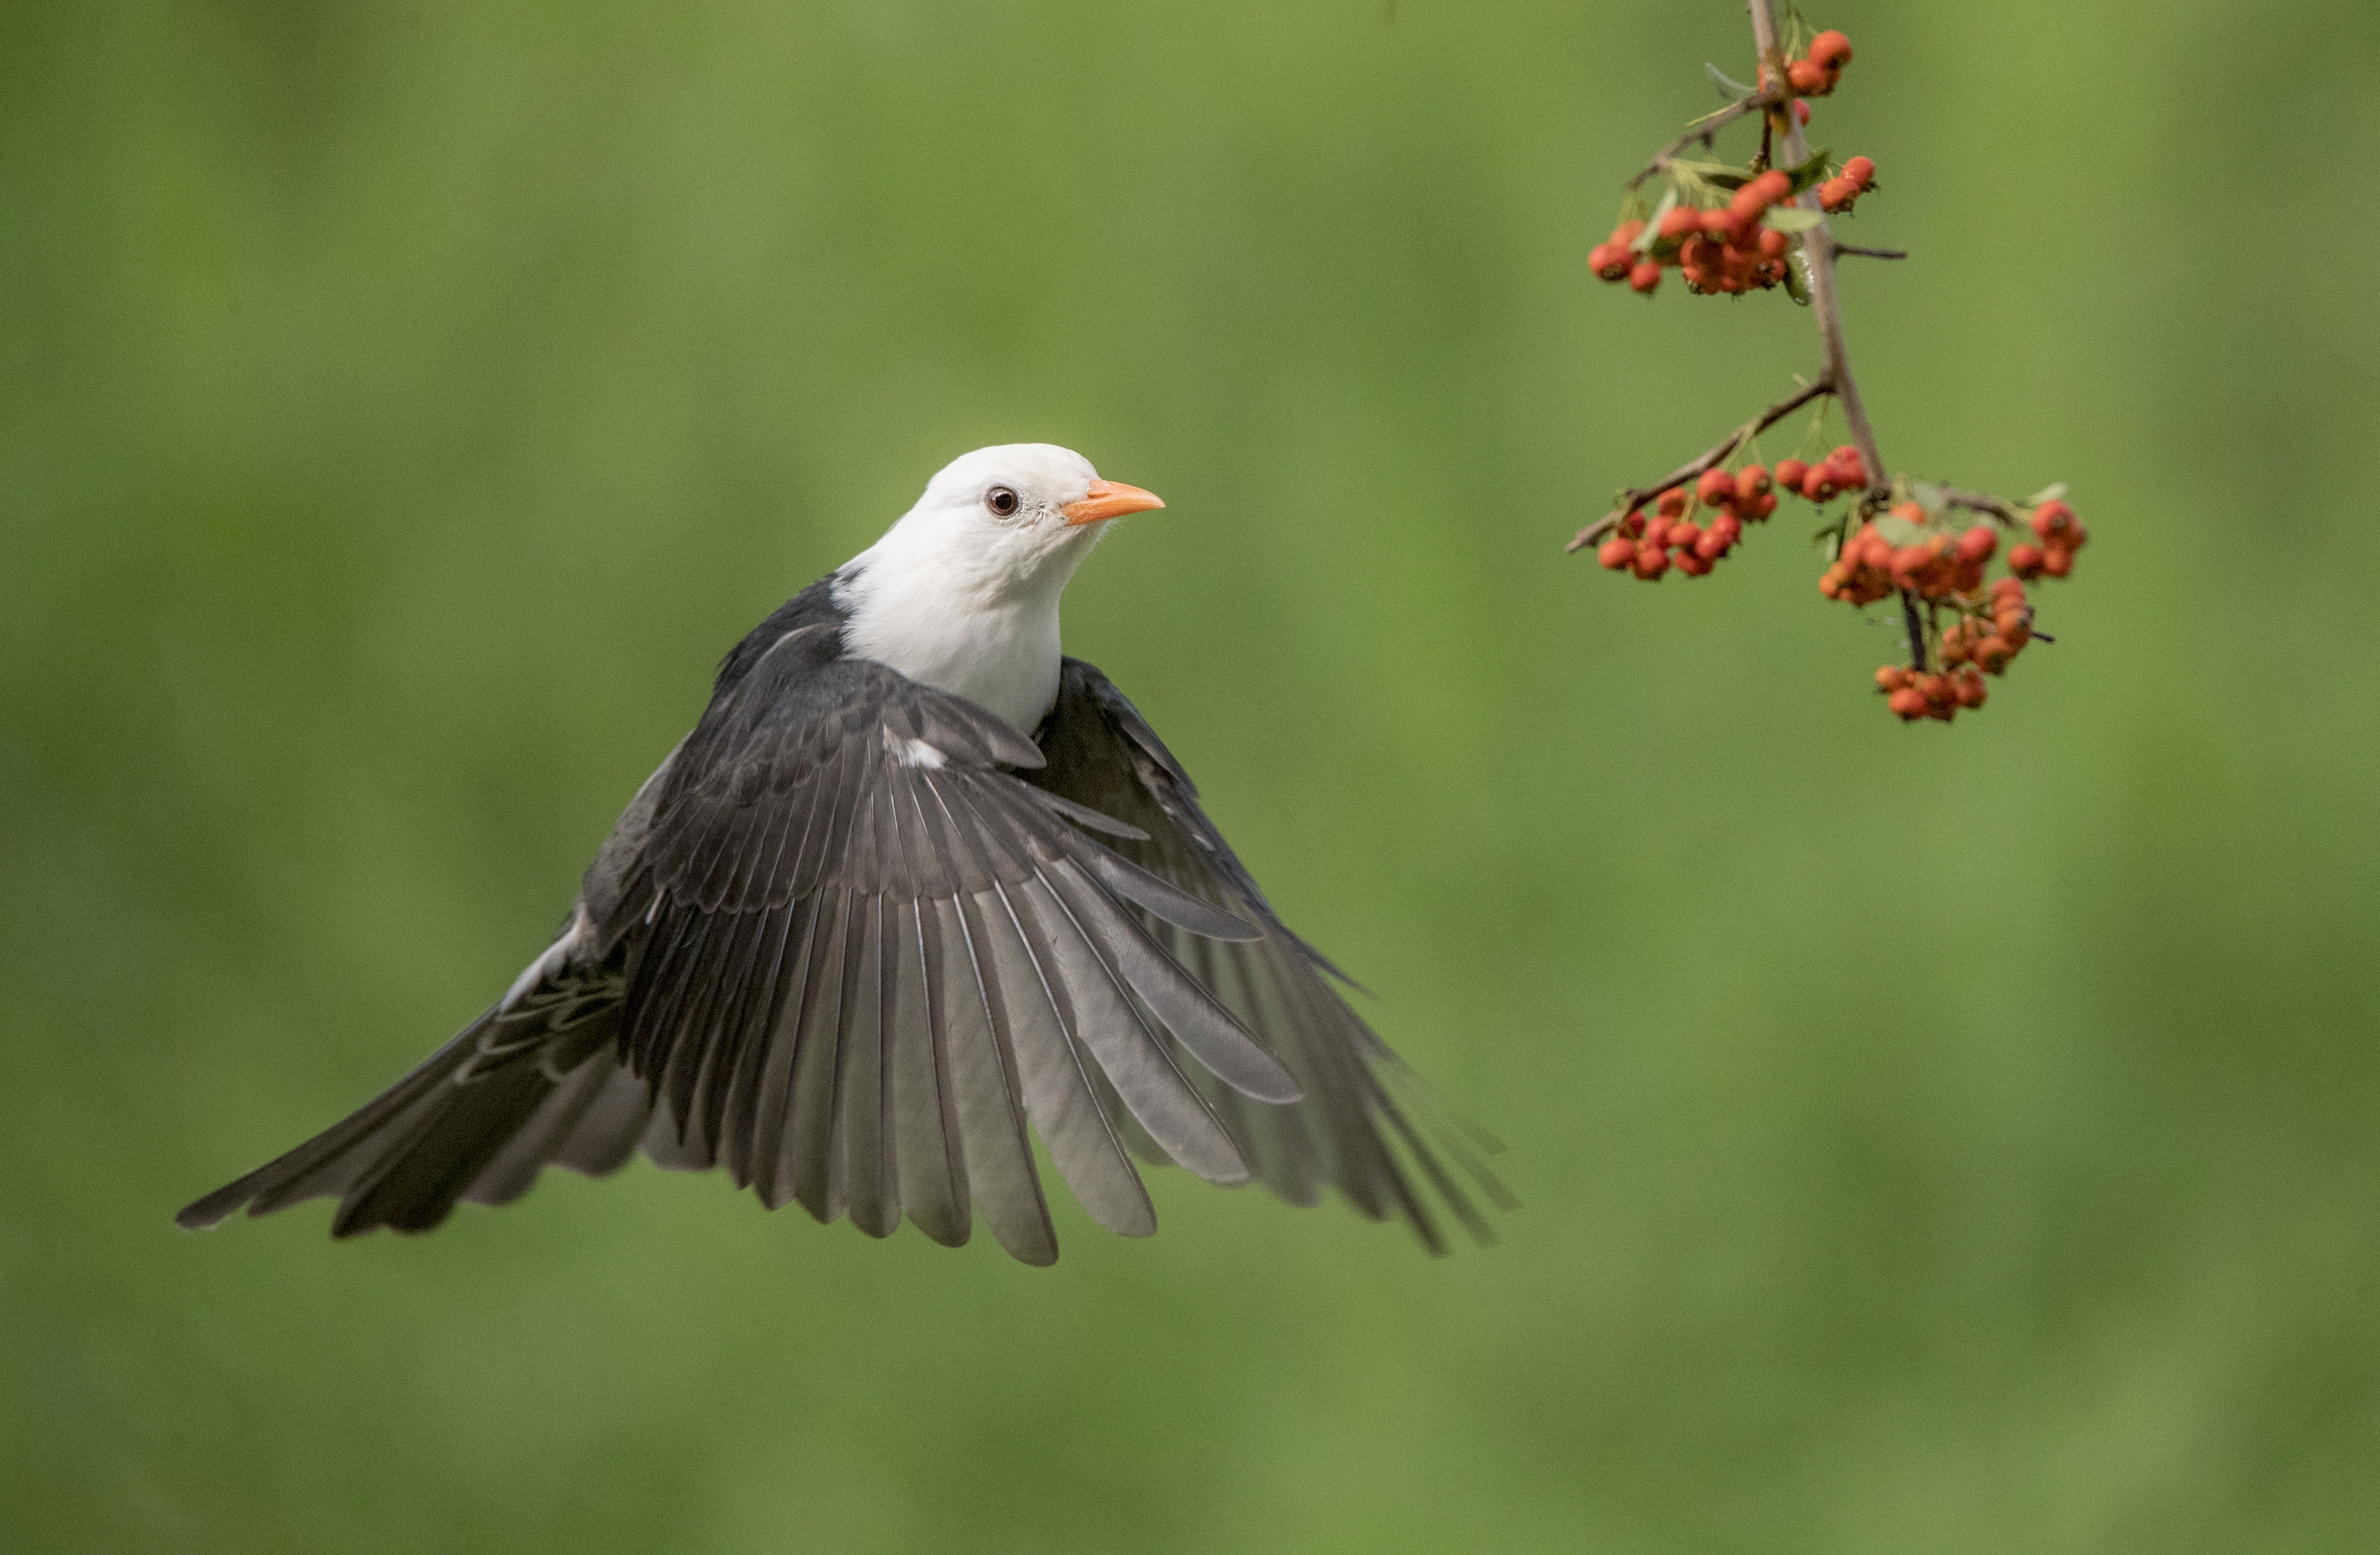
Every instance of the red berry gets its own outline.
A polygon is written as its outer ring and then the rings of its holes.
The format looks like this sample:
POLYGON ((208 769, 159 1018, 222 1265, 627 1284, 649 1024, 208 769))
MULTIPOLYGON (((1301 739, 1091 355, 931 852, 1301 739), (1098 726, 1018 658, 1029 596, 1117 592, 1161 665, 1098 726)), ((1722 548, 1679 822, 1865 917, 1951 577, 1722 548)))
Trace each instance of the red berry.
POLYGON ((1826 70, 1838 70, 1852 59, 1852 50, 1846 35, 1840 31, 1829 30, 1817 35, 1810 44, 1807 56, 1810 62, 1826 70))
POLYGON ((1601 565, 1610 570, 1621 570, 1630 566, 1634 559, 1636 548, 1634 542, 1627 539, 1616 537, 1605 541, 1597 552, 1597 559, 1601 565))
POLYGON ((1713 520, 1709 533, 1720 537, 1722 545, 1730 549, 1740 541, 1742 530, 1742 520, 1734 512, 1724 512, 1713 520))
POLYGON ((1863 489, 1868 484, 1863 460, 1856 448, 1847 444, 1839 447, 1830 454, 1827 462, 1836 473, 1838 484, 1845 489, 1863 489))
POLYGON ((1843 166, 1843 176, 1852 181, 1858 189, 1864 191, 1873 187, 1875 165, 1871 158, 1862 155, 1852 157, 1843 166))
POLYGON ((2015 650, 2003 636, 1994 635, 1985 638, 1973 649, 1972 657, 1976 665, 1995 675, 2002 674, 2014 655, 2015 650))
POLYGON ((1714 505, 1731 498, 1735 486, 1734 477, 1722 469, 1713 468, 1703 472, 1697 484, 1697 494, 1704 504, 1714 505))
POLYGON ((1831 499, 1840 488, 1837 469, 1830 464, 1823 464, 1807 469, 1800 489, 1806 499, 1821 504, 1831 499))
POLYGON ((1627 279, 1636 261, 1635 256, 1625 244, 1614 241, 1598 246, 1589 255, 1590 270, 1605 282, 1616 282, 1627 279))
POLYGON ((1671 525, 1667 537, 1667 543, 1673 548, 1682 550, 1691 549, 1703 534, 1702 528, 1691 521, 1681 521, 1671 525))
POLYGON ((1681 206, 1673 208, 1660 218, 1657 236, 1666 239, 1682 239, 1700 230, 1700 212, 1691 207, 1681 206))
POLYGON ((1661 516, 1674 518, 1683 515, 1687 505, 1687 496, 1684 487, 1671 487, 1662 492, 1659 496, 1658 509, 1661 516))
POLYGON ((1768 471, 1757 463, 1742 467, 1735 478, 1735 494, 1739 506, 1755 503, 1757 498, 1770 491, 1772 483, 1768 471))
POLYGON ((1791 90, 1798 95, 1806 96, 1822 94, 1828 88, 1827 72, 1823 67, 1805 59, 1791 62, 1787 68, 1787 78, 1791 90))
POLYGON ((1624 246, 1633 246, 1645 230, 1645 223, 1638 218, 1621 223, 1613 231, 1610 240, 1624 246))
POLYGON ((1712 569, 1712 562, 1702 557, 1694 550, 1681 549, 1675 554, 1675 562, 1681 571, 1690 577, 1706 576, 1712 569))
POLYGON ((1912 685, 1904 685, 1890 693, 1888 703, 1889 709, 1905 722, 1911 722, 1925 715, 1927 710, 1927 699, 1922 691, 1912 685))
POLYGON ((1747 516, 1756 520, 1765 520, 1776 510, 1778 500, 1774 492, 1762 493, 1756 500, 1755 505, 1747 513, 1747 516))
POLYGON ((1799 492, 1810 467, 1800 458, 1789 457, 1777 464, 1775 470, 1775 483, 1782 489, 1799 492))
POLYGON ((1664 547, 1668 542, 1671 521, 1668 516, 1657 514, 1645 528, 1643 539, 1645 544, 1657 548, 1664 547))
POLYGON ((2070 547, 2053 546, 2046 550, 2041 568, 2049 577, 2062 578, 2070 575, 2073 562, 2073 552, 2070 547))
POLYGON ((2070 532, 2075 527, 2073 510, 2061 501, 2052 499, 2036 508, 2031 519, 2031 528, 2043 541, 2054 543, 2061 536, 2070 532))
POLYGON ((2021 543, 2011 548, 2008 556, 2008 563, 2010 572, 2019 579, 2030 579, 2038 576, 2044 569, 2045 557, 2042 549, 2030 543, 2021 543))
POLYGON ((1971 667, 1952 677, 1952 692, 1955 699, 1961 708, 1972 710, 1980 708, 1987 699, 1987 689, 1980 674, 1971 667))
POLYGON ((1878 688, 1888 693, 1899 689, 1909 683, 1912 674, 1906 668, 1896 665, 1880 666, 1875 674, 1878 688))
POLYGON ((1661 276, 1661 268, 1658 262, 1648 260, 1636 263, 1629 273, 1629 283, 1633 289, 1641 294, 1650 295, 1658 285, 1661 276))
POLYGON ((1972 527, 1962 534, 1958 543, 1957 553, 1962 561, 1980 563, 1990 559, 1998 548, 1998 534, 1989 524, 1979 523, 1972 527))
POLYGON ((1641 508, 1632 508, 1622 519, 1618 528, 1618 532, 1624 537, 1634 538, 1644 535, 1645 528, 1645 519, 1641 508))
POLYGON ((1805 126, 1811 121, 1811 109, 1806 101, 1797 99, 1793 104, 1794 113, 1799 122, 1805 126))
POLYGON ((1670 567, 1669 553, 1649 541, 1645 541, 1638 545, 1633 569, 1636 577, 1648 581, 1658 580, 1670 567))

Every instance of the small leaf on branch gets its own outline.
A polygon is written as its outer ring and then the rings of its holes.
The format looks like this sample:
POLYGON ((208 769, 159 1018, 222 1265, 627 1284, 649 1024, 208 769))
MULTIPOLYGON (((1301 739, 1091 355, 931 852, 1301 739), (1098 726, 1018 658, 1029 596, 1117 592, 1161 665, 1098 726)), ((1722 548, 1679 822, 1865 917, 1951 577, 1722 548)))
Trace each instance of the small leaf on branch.
POLYGON ((1924 508, 1930 517, 1938 517, 1949 504, 1948 498, 1949 487, 1934 482, 1912 481, 1910 487, 1911 497, 1924 508))
POLYGON ((1740 99, 1752 95, 1755 89, 1732 79, 1712 63, 1706 62, 1705 67, 1709 76, 1723 92, 1735 99, 1740 99))
POLYGON ((1763 214, 1764 225, 1789 235, 1803 233, 1816 226, 1823 218, 1820 213, 1790 206, 1772 206, 1763 214))
POLYGON ((2051 501, 2062 499, 2069 492, 2069 483, 2061 480, 2055 483, 2025 500, 2023 506, 2034 507, 2051 501))
POLYGON ((1677 191, 1672 188, 1665 191, 1662 199, 1651 217, 1647 220, 1644 230, 1631 245, 1632 251, 1641 255, 1648 253, 1658 238, 1660 222, 1677 203, 1677 191))
POLYGON ((1879 532, 1897 548, 1914 544, 1929 532, 1927 527, 1887 513, 1876 516, 1872 521, 1879 532))
POLYGON ((1796 195, 1824 180, 1830 152, 1828 149, 1821 149, 1812 153, 1803 163, 1787 170, 1791 181, 1790 195, 1796 195))

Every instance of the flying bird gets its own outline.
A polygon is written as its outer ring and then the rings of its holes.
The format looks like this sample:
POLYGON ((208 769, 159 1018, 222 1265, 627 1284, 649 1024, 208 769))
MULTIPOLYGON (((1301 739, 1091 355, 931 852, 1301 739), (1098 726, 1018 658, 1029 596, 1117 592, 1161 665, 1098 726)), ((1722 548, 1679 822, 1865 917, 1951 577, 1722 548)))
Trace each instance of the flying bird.
POLYGON ((1114 519, 1165 504, 1053 444, 985 448, 952 462, 878 542, 776 610, 725 657, 702 717, 635 796, 593 861, 562 931, 489 1010, 382 1094, 323 1133, 180 1211, 185 1229, 334 1195, 334 1236, 433 1228, 462 1200, 502 1205, 521 1196, 548 1163, 601 1175, 641 1149, 662 1167, 726 1171, 772 1209, 787 1201, 884 1237, 905 1217, 939 1244, 965 1244, 978 1217, 1015 1258, 1048 1265, 1058 1247, 1027 1126, 1093 1220, 1127 1236, 1152 1233, 1156 1217, 1135 1162, 1176 1163, 1216 1184, 1259 1179, 1297 1205, 1331 1187, 1372 1219, 1402 1218, 1434 1251, 1441 1234, 1424 1186, 1483 1239, 1486 1224, 1438 1149, 1503 1199, 1459 1134, 1418 1127, 1400 1063, 1332 986, 1338 970, 1284 926, 1205 812, 1188 774, 1099 669, 1061 653, 1060 594, 1114 519))

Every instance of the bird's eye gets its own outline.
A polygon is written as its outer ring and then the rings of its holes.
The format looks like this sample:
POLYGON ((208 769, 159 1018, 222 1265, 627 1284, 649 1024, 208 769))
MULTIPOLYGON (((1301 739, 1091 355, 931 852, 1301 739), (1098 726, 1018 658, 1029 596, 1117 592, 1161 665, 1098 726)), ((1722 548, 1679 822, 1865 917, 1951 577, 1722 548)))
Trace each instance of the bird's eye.
POLYGON ((988 509, 996 516, 1004 517, 1014 515, 1019 506, 1019 496, 1013 489, 1003 486, 994 486, 986 494, 984 501, 988 509))

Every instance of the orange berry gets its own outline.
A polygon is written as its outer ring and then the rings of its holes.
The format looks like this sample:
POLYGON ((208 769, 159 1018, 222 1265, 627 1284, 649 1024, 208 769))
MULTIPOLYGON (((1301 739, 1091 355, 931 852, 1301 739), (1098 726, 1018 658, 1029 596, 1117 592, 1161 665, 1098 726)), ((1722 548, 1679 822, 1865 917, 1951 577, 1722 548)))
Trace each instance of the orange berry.
POLYGON ((1692 550, 1681 549, 1675 553, 1675 562, 1681 571, 1691 577, 1707 575, 1712 569, 1713 564, 1692 550))
POLYGON ((1961 708, 1972 710, 1982 707, 1987 699, 1987 688, 1981 675, 1972 666, 1951 678, 1953 697, 1961 708))
POLYGON ((1699 211, 1692 207, 1679 206, 1673 208, 1660 218, 1657 236, 1665 239, 1682 239, 1699 231, 1701 219, 1699 211))
POLYGON ((1803 461, 1795 457, 1788 457, 1776 465, 1774 480, 1777 485, 1782 489, 1798 492, 1810 467, 1803 461))
POLYGON ((1762 493, 1756 500, 1755 506, 1746 515, 1756 520, 1765 520, 1775 511, 1778 504, 1778 499, 1774 492, 1762 493))
POLYGON ((1876 673, 1876 682, 1880 689, 1888 693, 1899 689, 1909 683, 1911 673, 1904 667, 1888 664, 1880 667, 1876 673))
POLYGON ((1790 243, 1785 234, 1772 227, 1763 227, 1756 236, 1756 248, 1762 257, 1768 261, 1781 261, 1790 243))
POLYGON ((1722 544, 1730 549, 1740 541, 1742 530, 1742 520, 1734 512, 1722 512, 1711 524, 1709 533, 1722 537, 1722 544))
POLYGON ((1735 479, 1735 493, 1739 504, 1749 504, 1770 491, 1772 483, 1768 471, 1759 464, 1751 464, 1739 470, 1735 479))
POLYGON ((1702 537, 1703 529, 1692 521, 1681 521, 1672 524, 1668 533, 1667 543, 1673 548, 1689 549, 1702 537))
POLYGON ((1843 166, 1842 176, 1851 181, 1856 188, 1864 191, 1873 187, 1875 168, 1872 159, 1863 155, 1852 157, 1843 166))
POLYGON ((1613 570, 1621 570, 1630 566, 1634 559, 1636 548, 1634 542, 1627 539, 1616 537, 1605 541, 1597 553, 1598 561, 1603 567, 1613 570))
POLYGON ((1791 62, 1787 68, 1787 79, 1793 92, 1801 96, 1822 95, 1828 88, 1826 70, 1823 67, 1805 59, 1791 62))
POLYGON ((1660 281, 1661 268, 1658 262, 1647 260, 1636 263, 1629 273, 1629 284, 1634 291, 1648 296, 1655 290, 1660 281))
POLYGON ((1669 552, 1651 542, 1649 536, 1647 541, 1637 546, 1633 569, 1637 577, 1649 581, 1657 580, 1670 568, 1669 552))
POLYGON ((1904 685, 1891 692, 1888 700, 1889 710, 1905 722, 1912 722, 1927 712, 1927 699, 1922 690, 1912 685, 1904 685))
POLYGON ((1838 484, 1846 489, 1862 489, 1867 485, 1867 478, 1862 457, 1856 448, 1847 444, 1839 447, 1830 454, 1827 462, 1837 473, 1838 484))
POLYGON ((1687 494, 1683 487, 1671 487, 1662 492, 1659 496, 1658 509, 1661 516, 1673 518, 1682 516, 1688 504, 1687 494))
POLYGON ((1823 503, 1832 498, 1840 489, 1839 472, 1831 463, 1818 465, 1808 469, 1802 483, 1802 493, 1810 501, 1823 503))
POLYGON ((1962 561, 1980 563, 1989 560, 1995 553, 1998 543, 1997 531, 1988 524, 1978 523, 1963 533, 1958 542, 1957 553, 1962 561))
POLYGON ((1819 188, 1822 209, 1828 213, 1840 213, 1849 208, 1856 200, 1857 188, 1846 180, 1837 177, 1825 180, 1819 188))
POLYGON ((1621 535, 1632 538, 1643 536, 1645 528, 1645 519, 1641 508, 1632 508, 1622 519, 1618 527, 1618 531, 1621 535))
POLYGON ((1658 548, 1665 546, 1668 542, 1671 521, 1668 516, 1657 514, 1645 526, 1643 536, 1644 543, 1658 548))
POLYGON ((2031 519, 2031 528, 2035 535, 2046 543, 2054 543, 2061 536, 2070 532, 2075 526, 2073 510, 2061 501, 2052 499, 2036 508, 2031 519))
POLYGON ((1645 230, 1645 223, 1640 219, 1631 219, 1621 224, 1613 231, 1610 240, 1624 246, 1632 246, 1645 230))
POLYGON ((1702 472, 1695 492, 1704 504, 1715 505, 1732 497, 1735 487, 1735 477, 1721 469, 1712 468, 1702 472))
POLYGON ((1890 516, 1915 526, 1924 527, 1927 522, 1925 509, 1917 503, 1904 502, 1891 505, 1889 509, 1890 516))
POLYGON ((2062 578, 2070 575, 2073 563, 2074 553, 2070 547, 2053 546, 2046 550, 2041 568, 2049 577, 2062 578))
POLYGON ((2045 558, 2043 551, 2038 547, 2030 543, 2021 543, 2011 548, 2008 555, 2008 564, 2010 571, 2017 578, 2028 580, 2040 575, 2044 569, 2045 558))
POLYGON ((1995 675, 2002 674, 2014 655, 2015 650, 2005 638, 1995 635, 1985 638, 1973 648, 1971 656, 1974 664, 1995 675))
POLYGON ((1839 70, 1852 59, 1852 50, 1846 35, 1840 31, 1829 30, 1817 35, 1809 45, 1807 56, 1810 62, 1826 70, 1839 70))

